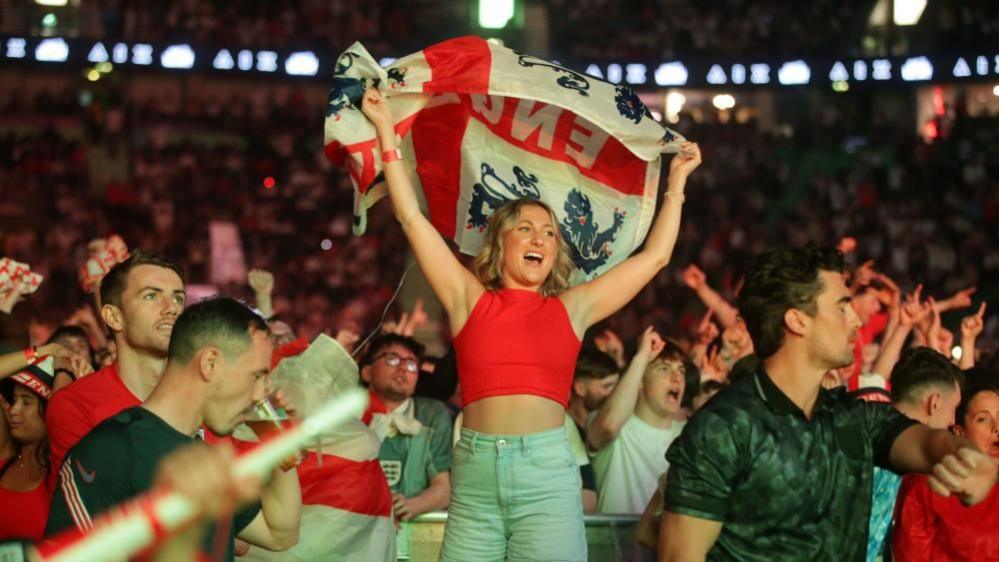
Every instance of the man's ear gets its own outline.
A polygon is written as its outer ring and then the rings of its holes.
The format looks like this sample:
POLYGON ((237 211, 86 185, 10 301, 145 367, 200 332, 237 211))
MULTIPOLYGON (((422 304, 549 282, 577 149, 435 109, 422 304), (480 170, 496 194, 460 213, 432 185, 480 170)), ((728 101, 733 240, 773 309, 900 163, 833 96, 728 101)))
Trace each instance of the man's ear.
POLYGON ((206 382, 213 382, 218 376, 221 366, 222 359, 220 350, 216 347, 212 346, 208 346, 197 353, 196 360, 198 365, 200 377, 206 382))
POLYGON ((943 407, 943 400, 939 392, 931 392, 927 397, 925 404, 926 413, 931 416, 935 415, 943 407))
POLYGON ((572 386, 573 393, 576 397, 583 398, 585 395, 585 383, 580 380, 574 380, 572 386))
POLYGON ((803 336, 807 331, 811 321, 810 317, 802 311, 798 309, 791 308, 784 312, 784 323, 786 329, 796 335, 803 336))
POLYGON ((370 385, 371 381, 371 370, 372 368, 370 364, 360 369, 360 374, 361 378, 366 384, 370 385))
POLYGON ((104 322, 112 332, 120 332, 124 330, 124 322, 122 310, 117 306, 110 304, 104 304, 100 310, 101 317, 104 322))

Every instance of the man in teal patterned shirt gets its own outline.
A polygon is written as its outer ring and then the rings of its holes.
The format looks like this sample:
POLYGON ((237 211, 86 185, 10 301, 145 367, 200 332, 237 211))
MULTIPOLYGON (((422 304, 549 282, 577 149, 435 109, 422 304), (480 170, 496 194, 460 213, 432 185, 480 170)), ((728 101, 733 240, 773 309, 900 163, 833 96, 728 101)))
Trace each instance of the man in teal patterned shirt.
POLYGON ((914 422, 886 404, 867 403, 848 398, 842 390, 824 391, 819 383, 827 371, 851 365, 859 322, 842 276, 843 260, 839 251, 810 245, 803 248, 772 250, 758 256, 746 276, 738 306, 760 359, 759 369, 719 393, 693 417, 666 455, 670 463, 660 535, 659 560, 663 562, 718 560, 772 561, 795 560, 865 561, 874 464, 898 472, 935 472, 930 479, 935 492, 956 495, 970 505, 986 498, 997 478, 998 465, 964 438, 914 422))

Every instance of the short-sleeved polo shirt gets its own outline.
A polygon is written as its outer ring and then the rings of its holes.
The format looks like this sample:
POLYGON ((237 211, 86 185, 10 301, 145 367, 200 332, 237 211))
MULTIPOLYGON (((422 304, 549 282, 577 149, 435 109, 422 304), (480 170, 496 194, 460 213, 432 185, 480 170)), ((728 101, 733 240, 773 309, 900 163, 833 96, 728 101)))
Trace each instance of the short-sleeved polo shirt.
POLYGON ((689 421, 683 432, 666 453, 670 465, 664 501, 666 511, 723 522, 723 528, 707 559, 755 561, 801 560, 865 560, 872 485, 872 465, 888 468, 890 448, 900 433, 915 423, 886 404, 868 403, 849 398, 843 390, 820 390, 811 421, 773 382, 762 368, 719 393, 689 421))

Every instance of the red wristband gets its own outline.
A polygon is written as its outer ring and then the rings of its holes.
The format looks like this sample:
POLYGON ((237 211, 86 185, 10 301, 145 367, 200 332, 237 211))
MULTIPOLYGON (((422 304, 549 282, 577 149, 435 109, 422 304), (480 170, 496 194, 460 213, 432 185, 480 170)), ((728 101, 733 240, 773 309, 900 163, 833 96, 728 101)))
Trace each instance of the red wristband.
POLYGON ((37 348, 34 346, 29 346, 23 350, 24 357, 26 361, 29 365, 33 364, 37 358, 37 348))
POLYGON ((400 148, 395 148, 397 149, 391 150, 383 151, 381 156, 383 163, 387 163, 399 160, 402 160, 402 154, 400 148))

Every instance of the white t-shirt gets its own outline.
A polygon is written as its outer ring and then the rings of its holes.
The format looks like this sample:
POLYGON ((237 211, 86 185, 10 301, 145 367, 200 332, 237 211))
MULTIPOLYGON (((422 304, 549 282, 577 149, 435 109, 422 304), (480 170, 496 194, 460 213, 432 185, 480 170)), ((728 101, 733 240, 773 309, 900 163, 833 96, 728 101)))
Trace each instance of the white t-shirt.
POLYGON ((595 454, 593 462, 598 490, 598 513, 611 513, 641 514, 658 486, 660 476, 667 471, 669 465, 665 458, 666 450, 683 429, 685 422, 674 421, 669 429, 658 429, 632 415, 625 423, 616 439, 595 454))
POLYGON ((590 460, 587 451, 586 445, 581 436, 574 420, 567 412, 565 418, 564 425, 571 450, 578 466, 582 466, 590 464, 590 460))

